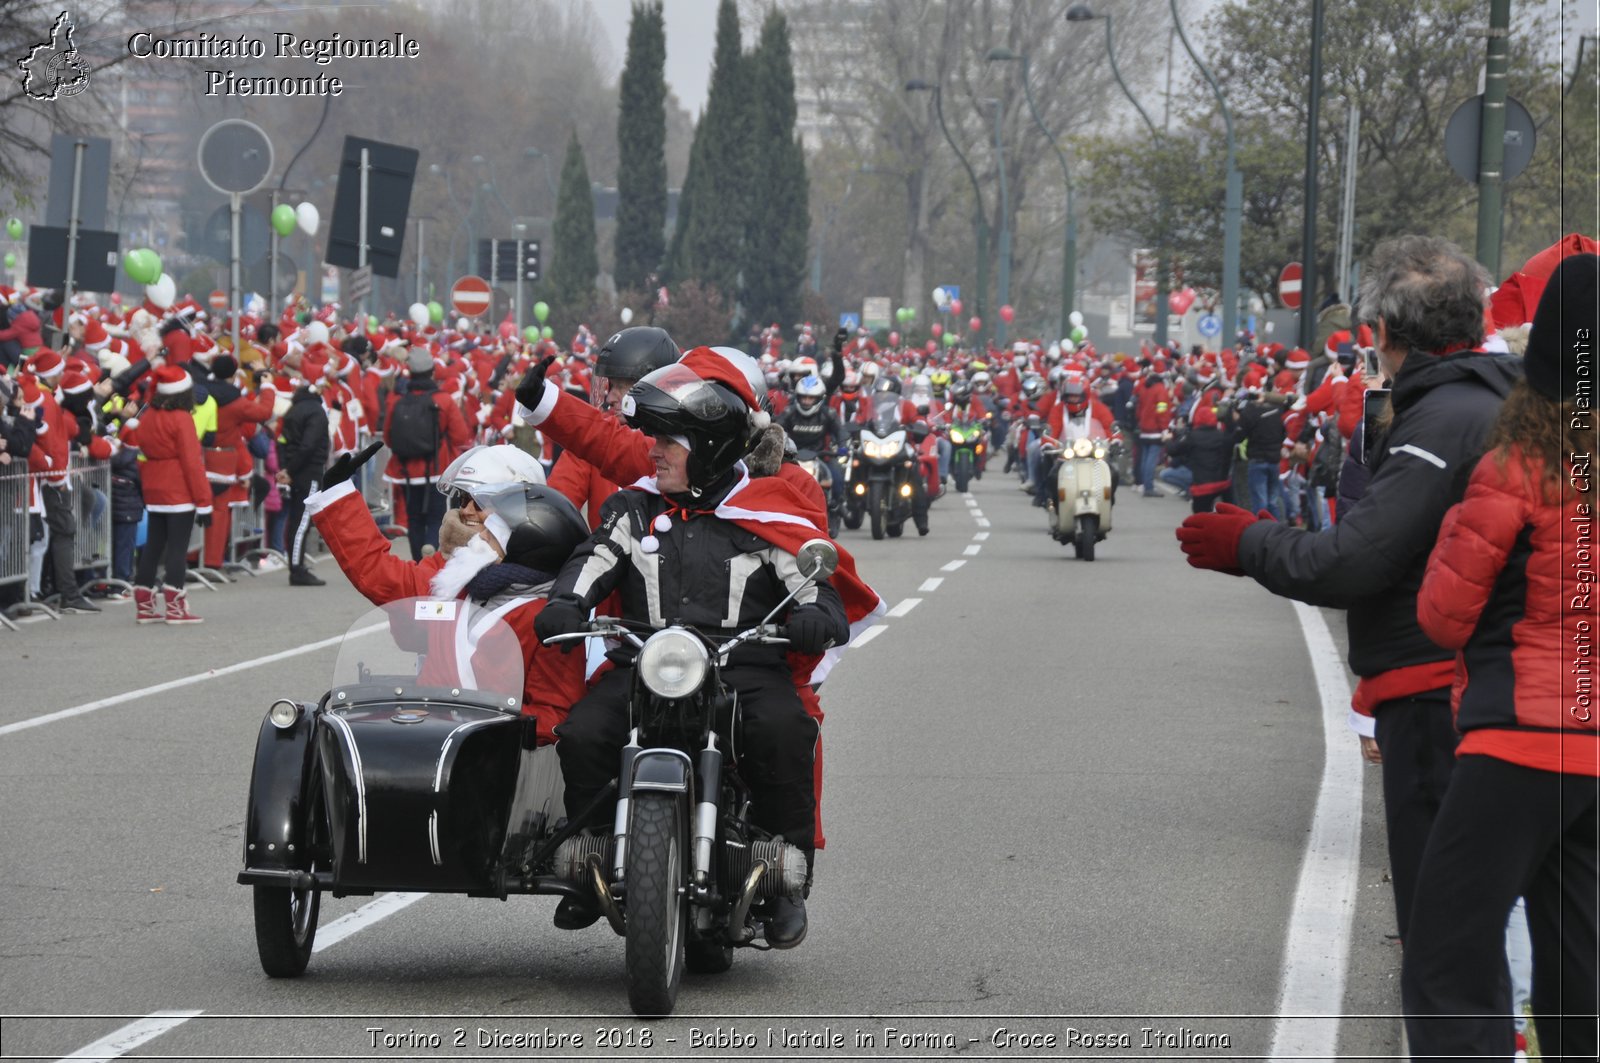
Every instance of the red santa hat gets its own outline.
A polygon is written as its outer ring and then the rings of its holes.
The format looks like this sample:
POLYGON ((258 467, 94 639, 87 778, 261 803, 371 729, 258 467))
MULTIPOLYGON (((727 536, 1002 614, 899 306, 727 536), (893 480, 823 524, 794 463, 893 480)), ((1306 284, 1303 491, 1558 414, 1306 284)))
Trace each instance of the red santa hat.
POLYGON ((1600 242, 1578 233, 1564 235, 1557 243, 1530 258, 1519 271, 1513 273, 1490 297, 1486 315, 1488 330, 1493 331, 1530 324, 1547 281, 1563 258, 1579 253, 1600 253, 1600 242))
POLYGON ((65 367, 65 361, 58 352, 47 347, 41 349, 28 359, 27 364, 29 370, 36 376, 42 379, 52 377, 61 373, 65 367))
POLYGON ((98 350, 106 346, 109 342, 110 338, 102 322, 96 318, 91 318, 86 321, 83 339, 84 346, 91 350, 98 350))
POLYGON ((22 373, 17 378, 17 384, 23 403, 31 407, 41 405, 45 394, 34 376, 28 373, 22 373))
POLYGON ((193 379, 185 369, 178 365, 165 365, 156 370, 152 373, 157 393, 164 395, 177 395, 193 388, 193 379))
POLYGON ((59 387, 65 394, 78 394, 91 390, 92 382, 89 376, 79 369, 72 369, 63 374, 59 387))
POLYGON ((1293 371, 1308 369, 1310 363, 1310 355, 1303 349, 1295 348, 1289 352, 1285 362, 1285 369, 1293 371))

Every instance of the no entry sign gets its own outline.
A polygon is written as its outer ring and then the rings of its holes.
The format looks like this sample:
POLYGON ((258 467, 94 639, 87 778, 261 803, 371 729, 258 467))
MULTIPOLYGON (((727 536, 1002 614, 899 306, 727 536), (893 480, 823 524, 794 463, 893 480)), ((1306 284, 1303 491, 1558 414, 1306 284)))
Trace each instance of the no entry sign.
POLYGON ((1302 299, 1302 265, 1298 262, 1291 262, 1284 267, 1280 274, 1278 289, 1280 300, 1285 307, 1296 309, 1300 307, 1302 299))
POLYGON ((451 294, 452 306, 459 315, 467 317, 477 317, 487 313, 491 304, 491 290, 489 284, 480 277, 469 275, 457 280, 452 287, 451 294))

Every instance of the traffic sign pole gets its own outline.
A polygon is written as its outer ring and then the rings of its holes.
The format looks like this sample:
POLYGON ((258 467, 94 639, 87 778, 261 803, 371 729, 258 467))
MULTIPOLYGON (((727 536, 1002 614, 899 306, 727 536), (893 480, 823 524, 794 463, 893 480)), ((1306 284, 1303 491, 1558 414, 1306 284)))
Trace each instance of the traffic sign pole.
POLYGON ((1500 277, 1500 262, 1505 143, 1509 20, 1510 16, 1510 0, 1490 0, 1490 11, 1485 85, 1480 126, 1476 258, 1488 271, 1492 281, 1500 277))
POLYGON ((239 332, 241 311, 240 242, 241 195, 237 192, 230 193, 231 231, 231 258, 229 304, 232 308, 231 321, 231 336, 234 355, 238 359, 240 339, 239 332))
MULTIPOLYGON (((359 234, 358 245, 358 268, 364 271, 368 263, 368 181, 369 149, 362 147, 360 158, 359 234)), ((359 312, 363 321, 367 315, 367 298, 364 294, 360 301, 359 312)))

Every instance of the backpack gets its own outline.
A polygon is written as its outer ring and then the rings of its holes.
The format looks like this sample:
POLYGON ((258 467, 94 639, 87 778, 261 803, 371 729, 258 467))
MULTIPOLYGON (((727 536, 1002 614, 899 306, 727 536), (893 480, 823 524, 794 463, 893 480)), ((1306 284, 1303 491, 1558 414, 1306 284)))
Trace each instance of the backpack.
POLYGON ((394 456, 405 461, 433 459, 437 454, 440 433, 439 410, 430 391, 408 391, 399 398, 393 410, 389 426, 389 447, 394 456))

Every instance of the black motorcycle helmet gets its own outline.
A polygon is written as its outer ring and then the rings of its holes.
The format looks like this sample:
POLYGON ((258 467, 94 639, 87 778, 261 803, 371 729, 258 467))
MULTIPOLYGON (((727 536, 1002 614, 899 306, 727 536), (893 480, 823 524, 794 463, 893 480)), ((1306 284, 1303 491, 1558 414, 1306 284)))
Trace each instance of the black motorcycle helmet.
POLYGON ((874 389, 877 394, 887 393, 902 394, 902 385, 899 376, 891 373, 885 373, 879 380, 874 389))
POLYGON ((949 397, 952 404, 959 406, 965 406, 969 404, 972 398, 973 390, 971 383, 963 380, 954 383, 950 388, 949 397))
POLYGON ((638 381, 650 373, 678 361, 681 355, 680 349, 665 330, 655 326, 636 326, 624 329, 612 335, 600 348, 594 370, 596 376, 612 379, 638 381))
POLYGON ((691 444, 686 470, 691 489, 705 489, 716 482, 753 448, 761 433, 752 429, 750 408, 730 386, 704 379, 686 367, 675 364, 656 370, 639 381, 627 394, 620 409, 627 425, 656 437, 681 437, 691 444))
POLYGON ((557 573, 579 544, 589 538, 590 530, 586 521, 569 500, 555 489, 543 484, 510 482, 474 492, 473 498, 481 508, 500 517, 511 529, 504 546, 505 561, 549 574, 557 573))

